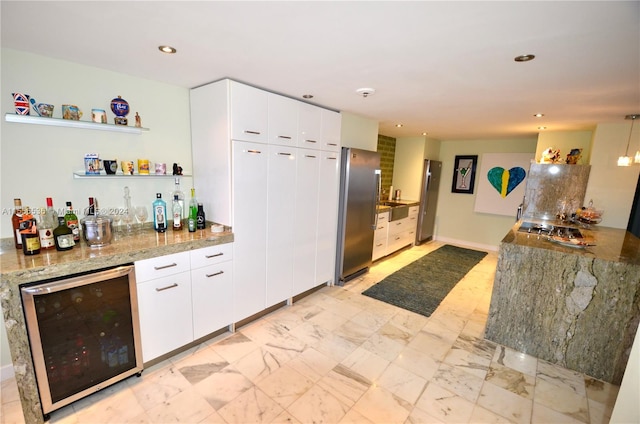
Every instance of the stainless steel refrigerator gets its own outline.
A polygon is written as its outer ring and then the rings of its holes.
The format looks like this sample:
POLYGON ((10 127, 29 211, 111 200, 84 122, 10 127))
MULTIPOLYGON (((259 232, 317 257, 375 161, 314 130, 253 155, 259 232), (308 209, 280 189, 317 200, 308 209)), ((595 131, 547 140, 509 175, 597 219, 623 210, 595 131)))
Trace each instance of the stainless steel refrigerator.
POLYGON ((423 168, 418 220, 415 245, 418 245, 433 238, 434 234, 435 221, 439 186, 442 163, 441 162, 428 159, 425 159, 423 168))
POLYGON ((340 285, 368 271, 371 265, 374 233, 376 227, 377 211, 380 189, 380 155, 376 152, 344 147, 341 153, 341 168, 337 247, 335 284, 340 285))

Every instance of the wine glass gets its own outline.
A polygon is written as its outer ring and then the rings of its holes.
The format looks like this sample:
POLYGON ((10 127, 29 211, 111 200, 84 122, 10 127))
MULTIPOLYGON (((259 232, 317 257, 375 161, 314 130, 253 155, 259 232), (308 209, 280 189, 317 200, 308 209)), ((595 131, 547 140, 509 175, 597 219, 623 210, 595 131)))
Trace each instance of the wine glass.
POLYGON ((146 207, 147 206, 136 206, 135 209, 135 215, 136 219, 140 225, 139 229, 141 233, 142 232, 144 224, 146 221, 148 217, 148 211, 146 207))
POLYGON ((126 233, 131 234, 133 230, 132 224, 135 222, 135 216, 134 212, 127 208, 124 208, 123 212, 121 215, 121 219, 123 224, 126 225, 126 233))

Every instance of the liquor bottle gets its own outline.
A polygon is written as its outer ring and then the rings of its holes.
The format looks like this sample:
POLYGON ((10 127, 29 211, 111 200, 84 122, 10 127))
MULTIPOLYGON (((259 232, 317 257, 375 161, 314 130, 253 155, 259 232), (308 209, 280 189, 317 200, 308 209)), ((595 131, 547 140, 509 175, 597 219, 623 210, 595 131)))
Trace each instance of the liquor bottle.
POLYGON ((154 227, 155 231, 160 232, 165 232, 167 228, 166 207, 166 202, 163 201, 161 197, 161 193, 156 193, 156 199, 153 203, 153 211, 154 227))
POLYGON ((12 216, 12 224, 14 237, 14 241, 16 249, 22 249, 22 238, 20 232, 19 226, 22 219, 23 211, 21 201, 21 199, 15 197, 14 202, 14 212, 12 216))
POLYGON ((182 225, 182 208, 178 194, 174 194, 173 199, 172 209, 173 215, 173 230, 176 231, 182 230, 183 226, 182 225))
POLYGON ((73 233, 73 238, 76 243, 80 241, 80 231, 79 224, 77 216, 73 210, 72 206, 72 202, 68 201, 66 202, 67 210, 64 218, 65 220, 66 226, 70 228, 73 233))
POLYGON ((89 197, 89 206, 87 210, 87 215, 95 215, 95 208, 94 199, 93 197, 89 197))
POLYGON ((40 239, 41 248, 46 249, 50 249, 55 247, 55 244, 53 232, 54 229, 57 225, 57 212, 53 209, 52 198, 46 198, 47 208, 42 216, 40 224, 38 227, 40 239))
POLYGON ((197 213, 196 228, 200 230, 205 228, 205 214, 203 208, 203 204, 198 202, 197 207, 197 213))
POLYGON ((20 231, 22 239, 22 247, 24 255, 34 255, 40 253, 40 241, 36 221, 32 214, 24 213, 20 225, 20 231))
POLYGON ((58 217, 58 226, 53 230, 54 240, 55 246, 57 251, 63 251, 71 249, 75 244, 73 236, 73 232, 66 224, 65 217, 58 217))
POLYGON ((184 201, 185 197, 183 192, 181 191, 180 182, 180 178, 175 178, 175 185, 173 193, 171 198, 174 199, 177 194, 178 198, 178 202, 179 201, 182 212, 181 219, 186 217, 185 216, 185 212, 186 212, 184 201))
POLYGON ((191 190, 191 197, 189 207, 188 224, 188 228, 189 232, 195 232, 197 224, 197 214, 198 206, 197 201, 195 197, 195 190, 193 187, 191 190))

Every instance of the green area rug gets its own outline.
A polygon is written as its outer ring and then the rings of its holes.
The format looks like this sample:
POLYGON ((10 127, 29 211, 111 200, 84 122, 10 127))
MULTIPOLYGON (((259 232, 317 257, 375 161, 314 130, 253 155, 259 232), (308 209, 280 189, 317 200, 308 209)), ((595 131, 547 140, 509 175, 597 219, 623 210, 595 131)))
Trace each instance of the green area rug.
POLYGON ((449 245, 445 245, 402 268, 366 290, 362 294, 402 308, 429 317, 441 302, 462 277, 468 273, 476 264, 486 256, 488 253, 449 245))

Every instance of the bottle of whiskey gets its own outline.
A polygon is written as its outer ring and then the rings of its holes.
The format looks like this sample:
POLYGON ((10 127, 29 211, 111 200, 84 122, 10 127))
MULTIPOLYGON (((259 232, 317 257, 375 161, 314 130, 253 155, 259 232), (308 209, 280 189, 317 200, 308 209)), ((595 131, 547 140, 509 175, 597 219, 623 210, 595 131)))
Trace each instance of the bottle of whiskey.
POLYGON ((22 249, 22 238, 20 232, 19 226, 22 219, 23 211, 21 202, 21 198, 14 198, 14 212, 11 219, 12 221, 13 232, 14 238, 14 242, 16 249, 22 249))
POLYGON ((73 210, 72 206, 72 202, 68 201, 66 202, 67 210, 64 218, 66 224, 71 230, 73 234, 74 243, 78 243, 80 239, 80 231, 78 218, 73 210))

